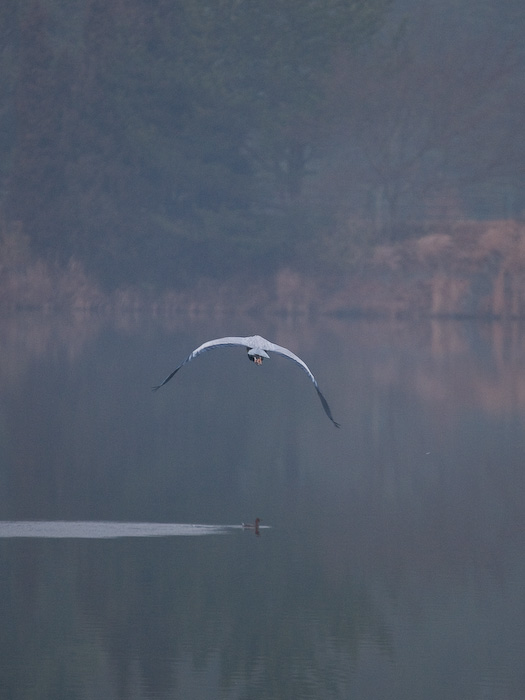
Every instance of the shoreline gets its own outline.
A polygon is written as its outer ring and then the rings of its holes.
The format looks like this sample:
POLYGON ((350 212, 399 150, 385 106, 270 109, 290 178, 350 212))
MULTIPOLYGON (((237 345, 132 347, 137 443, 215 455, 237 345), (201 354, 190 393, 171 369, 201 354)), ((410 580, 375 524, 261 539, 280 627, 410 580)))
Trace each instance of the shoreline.
POLYGON ((331 316, 345 318, 401 318, 405 317, 502 319, 525 319, 525 224, 513 221, 496 222, 464 222, 456 224, 453 232, 433 233, 394 244, 376 246, 359 269, 341 273, 315 275, 285 267, 272 274, 247 281, 241 276, 227 280, 199 279, 191 289, 178 290, 174 289, 158 290, 131 285, 107 292, 88 276, 80 262, 72 260, 64 268, 37 259, 5 260, 0 266, 0 314, 23 311, 58 312, 96 311, 109 314, 146 312, 155 315, 185 315, 197 318, 212 315, 253 314, 289 317, 331 316))

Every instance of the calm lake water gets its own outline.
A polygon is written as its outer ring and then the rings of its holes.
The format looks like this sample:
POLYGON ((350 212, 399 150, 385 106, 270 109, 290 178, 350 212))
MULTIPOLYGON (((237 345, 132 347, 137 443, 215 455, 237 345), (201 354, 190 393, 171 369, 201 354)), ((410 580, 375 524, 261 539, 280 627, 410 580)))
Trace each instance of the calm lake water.
POLYGON ((225 699, 358 698, 362 700, 525 699, 525 331, 513 324, 423 321, 417 323, 320 320, 312 323, 247 319, 176 322, 128 317, 111 322, 95 316, 59 318, 22 315, 0 321, 0 445, 0 697, 4 699, 225 699), (275 356, 260 368, 247 361, 243 349, 229 348, 208 353, 186 367, 158 393, 149 391, 198 345, 212 337, 258 333, 292 349, 311 366, 341 428, 337 431, 327 418, 307 376, 291 362, 275 356), (239 526, 257 516, 264 526, 258 535, 239 526))

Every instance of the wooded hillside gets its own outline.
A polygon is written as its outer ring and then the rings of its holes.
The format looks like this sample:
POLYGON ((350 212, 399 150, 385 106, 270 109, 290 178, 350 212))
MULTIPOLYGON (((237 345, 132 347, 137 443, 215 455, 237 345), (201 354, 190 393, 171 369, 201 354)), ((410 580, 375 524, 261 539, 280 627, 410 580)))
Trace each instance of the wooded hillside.
POLYGON ((519 0, 446 1, 386 0, 286 0, 218 0, 212 4, 195 0, 27 0, 4 0, 0 9, 0 201, 4 249, 12 251, 14 238, 45 265, 79 265, 96 283, 109 290, 132 284, 148 289, 189 288, 201 277, 226 280, 234 276, 272 275, 286 267, 308 276, 344 276, 361 269, 376 247, 423 236, 439 222, 521 218, 524 210, 525 104, 524 10, 519 0))

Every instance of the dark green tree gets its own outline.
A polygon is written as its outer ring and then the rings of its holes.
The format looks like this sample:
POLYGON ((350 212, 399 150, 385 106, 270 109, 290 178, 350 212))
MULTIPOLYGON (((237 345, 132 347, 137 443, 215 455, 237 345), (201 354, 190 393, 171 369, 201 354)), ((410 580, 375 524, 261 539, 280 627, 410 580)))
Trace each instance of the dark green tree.
POLYGON ((9 183, 8 213, 10 217, 21 222, 24 228, 31 236, 39 252, 60 248, 61 242, 56 229, 55 207, 57 196, 64 184, 62 164, 58 156, 63 106, 55 72, 53 51, 50 44, 47 26, 47 14, 39 1, 34 0, 22 15, 19 28, 18 71, 13 99, 14 119, 14 142, 9 183))
POLYGON ((16 0, 5 0, 0 6, 0 205, 3 204, 12 161, 12 155, 15 131, 14 91, 15 93, 18 53, 18 8, 16 0))
POLYGON ((21 221, 40 254, 66 260, 75 255, 111 285, 133 280, 158 285, 190 283, 196 275, 225 275, 256 267, 263 271, 292 259, 308 231, 313 234, 317 225, 303 188, 313 155, 317 157, 320 109, 323 96, 323 77, 338 46, 352 47, 367 38, 378 23, 388 0, 329 0, 293 1, 218 0, 214 4, 188 0, 129 0, 126 5, 90 0, 66 8, 55 0, 35 0, 19 17, 18 71, 13 102, 17 128, 9 181, 10 216, 21 221))

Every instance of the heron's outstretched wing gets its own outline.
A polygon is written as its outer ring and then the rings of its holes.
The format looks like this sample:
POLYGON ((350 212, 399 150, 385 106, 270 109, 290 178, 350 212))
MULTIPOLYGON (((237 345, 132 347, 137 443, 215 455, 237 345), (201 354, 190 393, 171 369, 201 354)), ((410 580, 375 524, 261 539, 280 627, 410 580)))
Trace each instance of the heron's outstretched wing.
POLYGON ((153 387, 152 390, 155 391, 164 385, 186 364, 201 354, 218 347, 229 346, 246 346, 245 338, 239 337, 225 337, 218 339, 212 340, 204 343, 197 348, 172 372, 158 385, 153 387))
POLYGON ((340 424, 335 421, 332 415, 331 410, 325 398, 320 389, 316 379, 304 361, 292 352, 286 348, 275 344, 262 338, 259 339, 263 341, 262 348, 288 358, 298 364, 307 374, 314 385, 326 414, 335 426, 339 428, 340 424))
POLYGON ((241 346, 256 350, 261 350, 274 352, 290 359, 300 366, 306 373, 314 385, 326 414, 335 426, 339 428, 341 426, 334 420, 329 406, 318 385, 317 381, 305 362, 288 349, 273 343, 260 336, 237 337, 226 337, 209 341, 204 343, 197 348, 170 374, 158 385, 152 388, 155 391, 164 385, 187 363, 203 353, 218 347, 235 346, 241 346))

